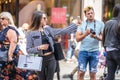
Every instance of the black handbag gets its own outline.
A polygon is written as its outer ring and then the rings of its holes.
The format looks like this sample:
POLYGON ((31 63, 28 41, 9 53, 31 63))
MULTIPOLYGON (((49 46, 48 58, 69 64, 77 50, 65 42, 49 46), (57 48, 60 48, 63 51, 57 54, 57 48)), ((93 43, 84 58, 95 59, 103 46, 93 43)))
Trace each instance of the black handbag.
POLYGON ((54 43, 54 51, 55 59, 57 60, 61 60, 65 58, 63 52, 62 48, 60 43, 54 43))
POLYGON ((54 55, 56 60, 61 60, 65 58, 63 52, 62 48, 60 43, 57 42, 56 44, 54 37, 50 34, 50 32, 51 31, 47 30, 49 32, 48 35, 50 35, 52 38, 54 42, 54 55))

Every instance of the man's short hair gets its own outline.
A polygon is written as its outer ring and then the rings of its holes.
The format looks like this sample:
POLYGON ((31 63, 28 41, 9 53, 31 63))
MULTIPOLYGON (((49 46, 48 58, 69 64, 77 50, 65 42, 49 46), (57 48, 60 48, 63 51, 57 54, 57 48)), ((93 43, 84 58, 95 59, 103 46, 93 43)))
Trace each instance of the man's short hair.
POLYGON ((93 7, 92 6, 88 6, 84 8, 84 12, 86 15, 86 12, 92 9, 94 11, 93 7))

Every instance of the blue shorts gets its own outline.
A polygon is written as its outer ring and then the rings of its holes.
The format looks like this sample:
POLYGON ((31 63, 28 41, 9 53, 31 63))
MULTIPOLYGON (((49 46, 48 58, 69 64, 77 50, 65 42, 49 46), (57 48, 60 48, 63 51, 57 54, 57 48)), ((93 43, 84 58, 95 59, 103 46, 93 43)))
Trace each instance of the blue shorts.
POLYGON ((98 51, 94 52, 80 51, 78 55, 78 70, 85 72, 86 70, 87 65, 89 62, 89 71, 92 72, 96 73, 97 71, 97 69, 98 59, 99 61, 98 56, 99 52, 98 51))

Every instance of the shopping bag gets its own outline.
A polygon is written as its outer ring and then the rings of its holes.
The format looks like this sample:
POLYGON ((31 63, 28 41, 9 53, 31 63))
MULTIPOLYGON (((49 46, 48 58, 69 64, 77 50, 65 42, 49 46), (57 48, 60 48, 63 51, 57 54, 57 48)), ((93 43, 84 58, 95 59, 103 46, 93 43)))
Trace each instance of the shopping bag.
POLYGON ((41 71, 42 66, 42 62, 43 58, 41 57, 36 56, 32 55, 20 55, 18 61, 18 63, 17 67, 22 69, 31 70, 37 71, 41 71))

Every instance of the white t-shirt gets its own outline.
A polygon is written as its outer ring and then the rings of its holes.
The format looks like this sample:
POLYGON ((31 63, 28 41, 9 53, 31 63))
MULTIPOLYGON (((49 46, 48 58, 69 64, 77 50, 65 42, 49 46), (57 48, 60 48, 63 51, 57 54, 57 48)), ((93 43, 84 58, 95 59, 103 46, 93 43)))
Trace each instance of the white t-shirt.
POLYGON ((23 53, 23 54, 27 55, 26 46, 26 39, 25 34, 22 30, 22 28, 19 28, 17 29, 19 33, 19 40, 18 44, 23 53))

